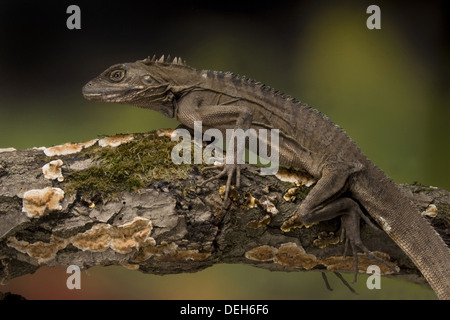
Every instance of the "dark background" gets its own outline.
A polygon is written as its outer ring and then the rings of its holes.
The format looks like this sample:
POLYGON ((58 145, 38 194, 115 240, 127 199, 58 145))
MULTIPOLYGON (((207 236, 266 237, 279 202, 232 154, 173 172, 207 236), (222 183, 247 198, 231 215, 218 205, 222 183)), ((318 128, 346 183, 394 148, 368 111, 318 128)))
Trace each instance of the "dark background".
MULTIPOLYGON (((258 80, 317 108, 346 130, 368 156, 400 184, 417 181, 450 189, 450 148, 449 39, 450 9, 447 1, 322 1, 94 1, 0 1, 0 147, 26 148, 87 140, 103 134, 142 132, 164 127, 175 127, 177 122, 150 111, 119 105, 90 102, 83 99, 80 89, 84 84, 112 64, 142 59, 149 55, 169 54, 183 57, 192 67, 235 72, 258 80), (381 30, 368 30, 366 9, 372 3, 381 7, 381 30), (66 8, 73 3, 81 8, 81 30, 68 30, 66 8)), ((5 288, 32 298, 208 298, 245 299, 434 298, 428 288, 383 278, 382 290, 369 291, 362 276, 357 288, 361 295, 353 296, 335 282, 335 292, 327 292, 318 273, 273 273, 245 266, 219 265, 193 275, 150 276, 116 267, 94 268, 85 272, 81 292, 68 291, 65 285, 65 268, 42 268, 34 275, 14 280, 5 288)))

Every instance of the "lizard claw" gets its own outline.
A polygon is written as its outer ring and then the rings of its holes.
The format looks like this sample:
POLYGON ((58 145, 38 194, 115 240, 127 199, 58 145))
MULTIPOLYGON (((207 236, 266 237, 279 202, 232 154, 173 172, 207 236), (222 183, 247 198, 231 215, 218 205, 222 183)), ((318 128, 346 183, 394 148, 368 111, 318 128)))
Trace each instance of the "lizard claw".
MULTIPOLYGON (((343 277, 340 273, 336 272, 333 272, 350 291, 351 292, 354 294, 358 294, 351 286, 343 277)), ((333 291, 329 283, 325 272, 321 272, 323 280, 324 280, 326 288, 330 291, 333 291)))

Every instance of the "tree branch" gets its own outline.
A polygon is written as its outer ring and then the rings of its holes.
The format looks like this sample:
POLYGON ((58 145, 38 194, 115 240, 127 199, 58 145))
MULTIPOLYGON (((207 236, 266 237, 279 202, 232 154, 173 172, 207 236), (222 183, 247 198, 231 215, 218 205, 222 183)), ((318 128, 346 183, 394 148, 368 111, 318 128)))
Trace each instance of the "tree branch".
MULTIPOLYGON (((87 268, 97 265, 120 265, 146 273, 159 274, 195 272, 217 263, 232 263, 247 264, 275 271, 290 271, 313 270, 353 272, 353 260, 351 256, 343 258, 344 246, 337 236, 340 224, 339 218, 305 228, 281 231, 281 226, 291 215, 310 189, 282 181, 274 176, 260 176, 258 167, 248 166, 242 171, 240 191, 232 191, 230 207, 224 210, 219 188, 224 181, 214 181, 200 188, 200 184, 212 173, 201 173, 202 165, 174 165, 170 159, 170 151, 176 143, 154 133, 147 134, 123 135, 83 144, 68 144, 55 148, 0 152, 0 279, 4 283, 13 278, 34 272, 42 265, 76 265, 87 268), (117 147, 99 146, 120 141, 124 143, 117 147), (80 149, 77 153, 59 154, 80 149)), ((402 186, 421 213, 427 210, 432 216, 435 205, 438 215, 427 219, 449 244, 450 193, 446 190, 414 184, 402 186)), ((400 269, 393 276, 405 277, 413 281, 424 281, 417 269, 401 250, 384 232, 375 230, 362 223, 361 230, 362 242, 379 257, 400 269)), ((362 255, 358 258, 360 272, 366 272, 367 266, 378 263, 362 255)), ((385 265, 379 265, 383 274, 392 272, 385 265)))

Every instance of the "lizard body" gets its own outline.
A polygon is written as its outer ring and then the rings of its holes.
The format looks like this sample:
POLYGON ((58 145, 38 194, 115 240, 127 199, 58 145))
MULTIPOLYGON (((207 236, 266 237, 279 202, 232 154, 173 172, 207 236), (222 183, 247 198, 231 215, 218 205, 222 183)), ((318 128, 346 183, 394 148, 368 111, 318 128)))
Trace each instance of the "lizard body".
MULTIPOLYGON (((162 58, 158 60, 154 57, 137 62, 114 65, 84 86, 83 93, 87 99, 131 104, 158 111, 169 117, 173 117, 189 128, 194 128, 194 121, 202 121, 203 129, 216 128, 223 132, 227 129, 279 129, 279 163, 284 166, 304 169, 318 180, 316 184, 285 226, 290 226, 301 223, 309 224, 341 216, 342 226, 351 245, 355 259, 357 247, 370 254, 359 239, 359 217, 364 218, 361 207, 365 209, 383 229, 415 263, 440 299, 450 299, 450 250, 441 238, 403 194, 399 187, 366 157, 344 131, 316 110, 257 82, 229 73, 193 69, 177 58, 172 61, 162 58)), ((235 165, 226 165, 220 176, 228 175, 227 190, 230 186, 231 178, 236 175, 236 185, 239 184, 239 167, 235 165)))

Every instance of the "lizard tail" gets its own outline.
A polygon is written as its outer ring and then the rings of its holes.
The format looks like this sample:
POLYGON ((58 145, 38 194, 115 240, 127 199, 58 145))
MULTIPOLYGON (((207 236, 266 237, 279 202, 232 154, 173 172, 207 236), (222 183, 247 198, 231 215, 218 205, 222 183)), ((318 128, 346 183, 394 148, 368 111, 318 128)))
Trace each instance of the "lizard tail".
POLYGON ((402 190, 379 169, 374 166, 372 177, 378 177, 378 179, 359 179, 352 190, 360 202, 383 229, 409 257, 421 272, 439 298, 443 300, 450 300, 450 250, 441 237, 408 199, 402 190))

